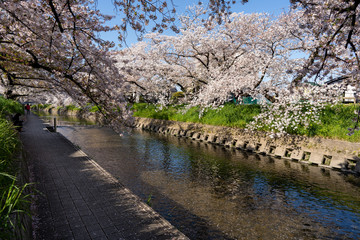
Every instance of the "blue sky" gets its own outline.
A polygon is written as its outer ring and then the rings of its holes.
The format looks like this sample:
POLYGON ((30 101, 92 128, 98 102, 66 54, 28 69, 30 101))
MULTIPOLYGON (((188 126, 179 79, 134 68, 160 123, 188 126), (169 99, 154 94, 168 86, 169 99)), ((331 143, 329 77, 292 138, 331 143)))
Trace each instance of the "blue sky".
MULTIPOLYGON (((266 12, 271 14, 278 15, 283 12, 288 10, 290 5, 289 0, 249 0, 249 2, 245 4, 241 4, 240 0, 238 0, 239 3, 234 4, 232 10, 234 12, 243 12, 247 13, 262 12, 266 12)), ((110 15, 116 15, 114 8, 111 0, 99 0, 97 7, 102 13, 110 15)), ((174 4, 177 9, 177 14, 181 14, 185 11, 187 6, 191 6, 197 3, 197 0, 173 0, 174 4)), ((109 32, 101 34, 102 38, 115 42, 117 44, 119 44, 117 37, 118 36, 117 32, 109 32)), ((127 40, 128 45, 137 42, 137 38, 135 34, 129 31, 128 35, 127 40)), ((120 18, 116 18, 107 24, 112 25, 120 22, 120 18)))

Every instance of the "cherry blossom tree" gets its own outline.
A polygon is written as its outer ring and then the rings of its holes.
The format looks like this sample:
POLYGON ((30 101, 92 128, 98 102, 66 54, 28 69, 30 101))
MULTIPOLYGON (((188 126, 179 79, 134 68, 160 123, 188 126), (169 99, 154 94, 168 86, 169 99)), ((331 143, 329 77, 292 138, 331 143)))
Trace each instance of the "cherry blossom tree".
MULTIPOLYGON (((120 32, 119 36, 120 40, 124 40, 124 36, 126 36, 127 31, 129 28, 134 29, 140 34, 139 39, 141 39, 143 33, 145 33, 150 24, 152 32, 157 32, 162 33, 169 28, 178 34, 179 28, 174 23, 176 18, 177 6, 176 1, 170 0, 135 0, 131 1, 125 0, 114 0, 113 2, 117 10, 123 15, 122 22, 120 25, 120 32)), ((231 6, 239 2, 243 4, 248 2, 248 0, 243 0, 239 1, 233 0, 229 1, 221 0, 210 0, 206 1, 198 0, 197 4, 208 9, 209 16, 216 19, 219 24, 231 13, 231 6)))
MULTIPOLYGON (((231 14, 230 7, 235 1, 210 0, 203 4, 208 11, 197 8, 194 15, 186 16, 181 19, 182 26, 174 26, 176 3, 164 0, 152 1, 135 0, 131 1, 113 0, 119 14, 123 14, 123 22, 112 28, 106 26, 106 21, 112 18, 100 13, 96 8, 96 2, 81 0, 30 0, 26 1, 10 0, 0 0, 0 83, 6 90, 5 94, 10 98, 29 93, 35 95, 45 91, 52 94, 66 94, 80 103, 91 102, 99 106, 103 114, 110 120, 121 122, 130 118, 126 105, 130 91, 141 92, 158 101, 163 102, 168 99, 170 88, 177 86, 185 92, 187 100, 194 105, 217 107, 233 96, 240 100, 244 96, 264 96, 274 104, 264 106, 265 112, 273 112, 279 118, 301 115, 305 110, 296 105, 303 99, 312 104, 305 108, 314 113, 324 103, 332 99, 337 90, 331 87, 309 86, 308 82, 313 81, 320 85, 332 75, 345 76, 358 84, 359 64, 358 0, 345 1, 293 0, 294 11, 276 19, 264 14, 231 14), (146 35, 147 40, 129 49, 122 50, 116 57, 108 50, 114 45, 98 37, 97 32, 115 30, 121 32, 119 37, 122 41, 129 26, 143 34, 148 24, 156 33, 146 35), (173 36, 160 35, 169 27, 180 34, 173 36), (294 52, 302 52, 304 57, 296 58, 294 52)), ((275 119, 272 126, 281 131, 294 120, 279 122, 275 119)))
POLYGON ((266 82, 267 87, 263 89, 265 94, 270 98, 270 86, 278 86, 284 84, 289 77, 288 70, 296 67, 296 59, 290 59, 289 51, 285 46, 289 40, 289 32, 279 25, 278 21, 265 14, 251 14, 235 13, 228 17, 229 21, 219 25, 214 18, 204 25, 203 16, 204 10, 200 8, 195 8, 195 16, 182 17, 181 33, 175 36, 160 35, 155 33, 146 35, 147 41, 138 44, 129 50, 130 55, 136 55, 132 61, 125 57, 125 63, 118 57, 119 63, 121 68, 133 69, 132 74, 138 76, 136 82, 144 88, 140 90, 150 90, 155 93, 157 91, 148 85, 157 86, 162 85, 161 89, 168 89, 172 86, 177 85, 185 92, 192 104, 208 106, 219 106, 228 100, 231 94, 237 98, 257 94, 262 85, 266 82))
POLYGON ((123 50, 114 54, 114 58, 117 62, 116 65, 119 70, 123 74, 130 97, 140 96, 149 102, 160 102, 164 104, 167 104, 166 100, 169 95, 170 88, 174 88, 175 82, 171 79, 170 74, 173 67, 164 62, 163 59, 162 52, 159 52, 159 49, 152 48, 147 42, 139 42, 132 47, 123 50))
POLYGON ((264 128, 270 131, 281 133, 291 132, 299 126, 303 126, 307 127, 312 123, 319 123, 319 114, 324 107, 329 104, 335 104, 342 101, 342 94, 346 84, 341 84, 327 85, 325 80, 329 80, 329 73, 336 74, 346 71, 343 65, 334 63, 330 66, 326 66, 327 70, 319 72, 318 69, 320 59, 319 54, 322 45, 318 43, 320 35, 311 28, 306 27, 308 23, 306 18, 304 18, 304 10, 293 10, 279 18, 279 22, 288 32, 288 42, 287 49, 291 55, 301 55, 302 57, 296 59, 297 67, 286 70, 290 73, 289 79, 289 83, 286 87, 277 89, 274 93, 276 99, 275 104, 267 104, 263 105, 263 112, 256 117, 254 122, 249 125, 250 129, 264 128))
MULTIPOLYGON (((103 114, 110 117, 115 114, 114 109, 125 113, 125 102, 123 98, 123 82, 119 73, 114 69, 109 49, 113 44, 97 37, 97 32, 112 30, 104 25, 105 21, 112 18, 102 14, 98 11, 92 9, 91 3, 81 0, 73 0, 61 1, 53 0, 47 1, 34 0, 30 1, 0 1, 1 20, 0 33, 0 73, 2 85, 6 87, 6 97, 15 97, 19 91, 23 93, 25 87, 28 94, 37 94, 39 89, 50 94, 65 93, 80 103, 85 103, 90 101, 99 106, 103 114)), ((117 114, 117 120, 122 121, 123 114, 117 114)))
MULTIPOLYGON (((292 0, 293 7, 302 11, 302 26, 303 31, 312 32, 315 37, 313 47, 308 59, 308 63, 295 81, 299 82, 306 78, 312 78, 316 80, 326 77, 331 78, 332 74, 343 79, 345 84, 350 84, 356 88, 356 97, 358 102, 360 95, 360 56, 360 52, 359 48, 360 44, 359 34, 360 10, 360 0, 329 0, 325 1, 313 0, 292 0)), ((353 134, 355 130, 359 129, 360 106, 355 121, 355 126, 349 129, 349 135, 353 134)))
MULTIPOLYGON (((274 129, 282 131, 287 128, 292 128, 296 125, 296 121, 300 122, 304 125, 309 125, 310 121, 316 122, 318 114, 325 104, 333 104, 342 101, 341 96, 347 84, 353 85, 357 90, 357 97, 359 97, 359 52, 358 48, 359 44, 359 1, 338 1, 296 0, 292 1, 294 10, 282 21, 288 26, 294 38, 293 50, 302 52, 304 55, 302 62, 302 67, 293 70, 293 77, 289 89, 280 96, 279 104, 269 106, 265 106, 265 111, 259 115, 253 124, 267 125, 274 129), (325 81, 334 79, 335 78, 344 80, 339 85, 327 86, 325 81), (298 116, 294 110, 301 107, 302 120, 298 116), (309 83, 314 83, 319 86, 310 86, 305 90, 301 88, 309 83), (299 103, 299 99, 307 99, 307 102, 299 103)), ((353 134, 358 128, 360 108, 356 114, 355 123, 355 127, 349 128, 349 135, 353 134)))
MULTIPOLYGON (((155 22, 154 30, 161 31, 171 26, 175 32, 177 27, 167 25, 175 20, 172 16, 175 12, 173 2, 169 6, 168 1, 125 1, 117 0, 113 2, 119 13, 123 15, 124 22, 112 28, 106 27, 105 22, 111 18, 100 13, 96 8, 97 2, 81 0, 30 0, 26 1, 10 0, 0 0, 1 21, 0 32, 0 82, 5 91, 5 95, 10 98, 28 94, 35 94, 46 91, 52 94, 65 93, 81 103, 90 101, 99 106, 103 114, 112 119, 121 120, 129 117, 126 113, 126 100, 123 95, 127 90, 122 74, 115 70, 113 60, 109 51, 113 44, 99 38, 97 33, 103 31, 118 30, 122 33, 118 38, 123 39, 128 25, 140 32, 144 32, 144 26, 148 24, 150 20, 155 22), (161 23, 157 22, 157 17, 162 17, 161 23)), ((209 1, 213 13, 226 14, 228 7, 230 3, 222 1, 209 1)))
POLYGON ((259 15, 252 23, 242 20, 243 28, 236 26, 236 15, 222 15, 221 19, 205 18, 199 15, 201 10, 192 16, 183 17, 180 36, 168 36, 153 34, 147 36, 150 40, 147 46, 142 43, 142 60, 133 62, 141 72, 138 76, 142 84, 148 86, 140 90, 159 94, 171 84, 180 86, 193 104, 209 106, 219 106, 227 100, 230 94, 239 97, 249 95, 255 97, 261 95, 267 97, 273 104, 263 104, 264 110, 249 128, 260 128, 265 125, 272 130, 282 132, 298 124, 307 125, 318 120, 318 114, 325 104, 332 104, 341 101, 341 93, 347 84, 327 86, 325 82, 336 77, 343 77, 358 87, 359 63, 358 41, 359 1, 345 1, 293 0, 293 10, 275 20, 259 15), (236 30, 253 41, 246 41, 242 36, 234 34, 236 30), (161 86, 159 91, 150 86, 161 86), (256 21, 263 22, 262 28, 256 21), (301 57, 294 58, 300 53, 301 57))
MULTIPOLYGON (((154 98, 164 100, 168 99, 168 90, 175 85, 179 86, 186 94, 188 103, 205 107, 218 107, 228 101, 230 97, 236 97, 240 102, 243 96, 251 96, 255 98, 264 97, 273 104, 263 103, 263 111, 249 128, 256 129, 266 126, 269 130, 282 133, 299 124, 307 126, 312 122, 318 121, 318 112, 327 104, 339 101, 340 87, 335 85, 329 86, 313 85, 306 83, 311 80, 311 68, 317 45, 317 35, 303 27, 307 20, 302 19, 304 12, 300 10, 292 11, 275 19, 266 14, 252 14, 234 13, 219 25, 216 20, 212 18, 204 20, 203 14, 204 10, 200 8, 195 8, 194 15, 181 17, 182 24, 179 35, 171 36, 163 35, 156 33, 146 35, 146 41, 139 43, 116 57, 120 68, 129 70, 129 76, 124 78, 131 79, 132 90, 146 94, 153 94, 154 98), (299 52, 303 53, 301 57, 296 57, 299 52), (130 59, 127 55, 134 56, 130 59)), ((336 66, 336 70, 341 71, 343 66, 336 66)), ((327 74, 322 74, 320 79, 324 80, 327 74)), ((319 80, 320 85, 324 82, 319 80)))

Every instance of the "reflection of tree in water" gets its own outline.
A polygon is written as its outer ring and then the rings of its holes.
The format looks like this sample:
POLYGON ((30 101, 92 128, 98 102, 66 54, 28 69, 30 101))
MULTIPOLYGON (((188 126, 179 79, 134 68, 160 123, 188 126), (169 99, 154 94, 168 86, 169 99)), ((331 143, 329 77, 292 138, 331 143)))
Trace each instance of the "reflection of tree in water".
POLYGON ((172 162, 171 154, 171 150, 169 145, 167 142, 163 141, 153 141, 150 139, 145 139, 145 141, 143 140, 139 140, 139 141, 134 149, 134 152, 141 152, 142 157, 141 158, 145 161, 152 164, 152 165, 156 165, 160 164, 160 168, 166 171, 170 169, 172 162))
POLYGON ((360 178, 359 176, 355 176, 352 174, 346 174, 345 172, 344 177, 345 181, 352 184, 352 185, 356 186, 360 188, 360 178))
MULTIPOLYGON (((139 152, 139 156, 146 162, 147 166, 143 173, 150 178, 142 178, 142 187, 147 193, 141 192, 140 195, 148 199, 151 193, 152 203, 152 207, 187 235, 196 239, 231 239, 226 234, 211 226, 209 224, 206 220, 189 211, 174 201, 162 192, 162 188, 168 184, 168 180, 163 180, 162 177, 174 179, 172 174, 177 163, 176 161, 179 153, 176 148, 174 148, 172 144, 162 140, 155 140, 151 138, 142 138, 135 135, 133 139, 136 139, 136 147, 134 150, 139 152), (150 182, 156 182, 160 183, 160 186, 148 184, 150 182), (183 222, 186 220, 187 223, 183 222)), ((173 190, 177 190, 175 186, 173 190)))
MULTIPOLYGON (((96 135, 93 142, 88 136, 85 140, 92 145, 101 140, 99 144, 105 144, 106 150, 101 156, 100 165, 129 186, 134 187, 133 191, 146 200, 151 193, 153 197, 153 207, 167 216, 168 220, 177 221, 182 225, 189 221, 197 221, 194 228, 190 231, 195 231, 192 236, 206 236, 213 230, 209 225, 215 228, 219 225, 222 232, 228 233, 232 236, 240 236, 261 237, 261 233, 272 234, 275 240, 277 232, 285 232, 286 236, 293 234, 300 234, 298 238, 324 238, 334 230, 337 237, 339 229, 358 232, 347 225, 344 217, 356 223, 360 222, 358 217, 353 216, 360 211, 355 211, 353 215, 345 205, 359 206, 359 188, 344 181, 340 173, 332 171, 326 171, 330 176, 323 176, 321 168, 278 159, 271 158, 237 150, 225 149, 220 146, 191 141, 187 139, 143 132, 145 133, 121 137, 119 141, 114 138, 108 139, 103 136, 96 135), (344 216, 339 223, 334 222, 340 212, 344 216), (308 226, 305 234, 300 233, 304 226, 308 226), (324 223, 322 219, 324 216, 330 220, 324 223), (318 228, 324 229, 323 233, 318 233, 318 228), (339 205, 341 210, 335 210, 339 205)), ((100 147, 94 150, 99 154, 100 147)), ((87 129, 85 133, 90 133, 91 129, 87 129)), ((95 135, 101 132, 96 130, 95 135)))
MULTIPOLYGON (((206 153, 194 150, 188 152, 191 167, 190 176, 191 181, 200 184, 210 186, 215 197, 218 198, 228 198, 239 203, 245 207, 251 209, 255 208, 256 199, 254 199, 254 194, 252 186, 254 185, 255 177, 252 170, 245 165, 241 166, 236 166, 235 162, 231 160, 232 156, 231 152, 226 150, 224 152, 222 147, 218 147, 211 145, 205 145, 207 150, 206 153), (239 172, 239 167, 242 169, 239 172)), ((247 155, 244 151, 243 156, 246 157, 247 155)))
MULTIPOLYGON (((238 150, 233 151, 220 146, 181 139, 176 141, 181 146, 185 145, 188 147, 184 150, 189 157, 190 168, 189 177, 191 181, 212 187, 214 194, 220 197, 226 197, 241 202, 253 207, 257 204, 260 208, 264 204, 272 208, 281 206, 278 204, 292 204, 295 192, 299 192, 299 197, 307 197, 323 199, 328 199, 328 204, 342 205, 344 204, 357 212, 360 212, 360 198, 359 194, 360 178, 353 175, 346 175, 339 177, 336 171, 321 168, 302 164, 288 160, 276 159, 266 156, 262 156, 238 150), (338 184, 331 184, 331 182, 340 182, 346 185, 340 189, 338 184), (354 201, 346 201, 351 197, 354 201), (338 194, 339 190, 343 192, 342 194, 338 194)), ((171 136, 168 141, 172 141, 171 136)))
POLYGON ((192 141, 187 139, 168 136, 160 136, 156 134, 149 134, 158 139, 151 138, 141 140, 143 159, 157 165, 161 169, 173 177, 186 178, 193 183, 200 186, 209 187, 216 198, 226 198, 235 203, 240 207, 246 209, 260 209, 265 207, 271 209, 278 209, 287 205, 291 208, 300 204, 293 198, 316 199, 323 201, 322 205, 337 205, 350 207, 353 211, 360 212, 359 186, 355 184, 360 182, 358 177, 341 175, 334 171, 313 166, 301 164, 288 160, 276 159, 243 151, 226 149, 220 146, 192 141), (330 184, 335 181, 338 184, 330 184))

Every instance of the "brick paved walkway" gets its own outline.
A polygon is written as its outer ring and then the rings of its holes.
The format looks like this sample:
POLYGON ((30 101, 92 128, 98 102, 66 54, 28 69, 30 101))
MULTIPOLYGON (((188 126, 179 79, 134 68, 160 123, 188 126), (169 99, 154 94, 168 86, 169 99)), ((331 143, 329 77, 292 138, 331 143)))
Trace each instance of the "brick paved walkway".
POLYGON ((122 185, 114 178, 91 159, 78 149, 60 134, 47 131, 42 121, 36 115, 29 115, 25 123, 21 136, 33 181, 37 182, 36 188, 41 192, 36 196, 34 230, 33 239, 144 239, 187 239, 186 237, 122 185))

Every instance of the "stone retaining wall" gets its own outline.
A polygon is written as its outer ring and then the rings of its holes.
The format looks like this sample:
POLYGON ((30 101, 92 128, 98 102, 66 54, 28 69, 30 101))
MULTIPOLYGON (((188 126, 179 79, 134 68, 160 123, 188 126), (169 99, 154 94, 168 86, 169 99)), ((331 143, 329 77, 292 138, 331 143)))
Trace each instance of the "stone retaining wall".
POLYGON ((206 125, 202 124, 181 122, 142 118, 136 118, 134 127, 161 133, 164 134, 170 134, 176 136, 189 138, 196 141, 201 141, 226 146, 224 147, 241 149, 251 151, 260 154, 289 159, 301 162, 339 170, 360 173, 360 143, 355 143, 338 140, 326 139, 317 137, 313 138, 289 135, 279 138, 272 138, 263 132, 251 132, 240 129, 227 127, 206 125))

